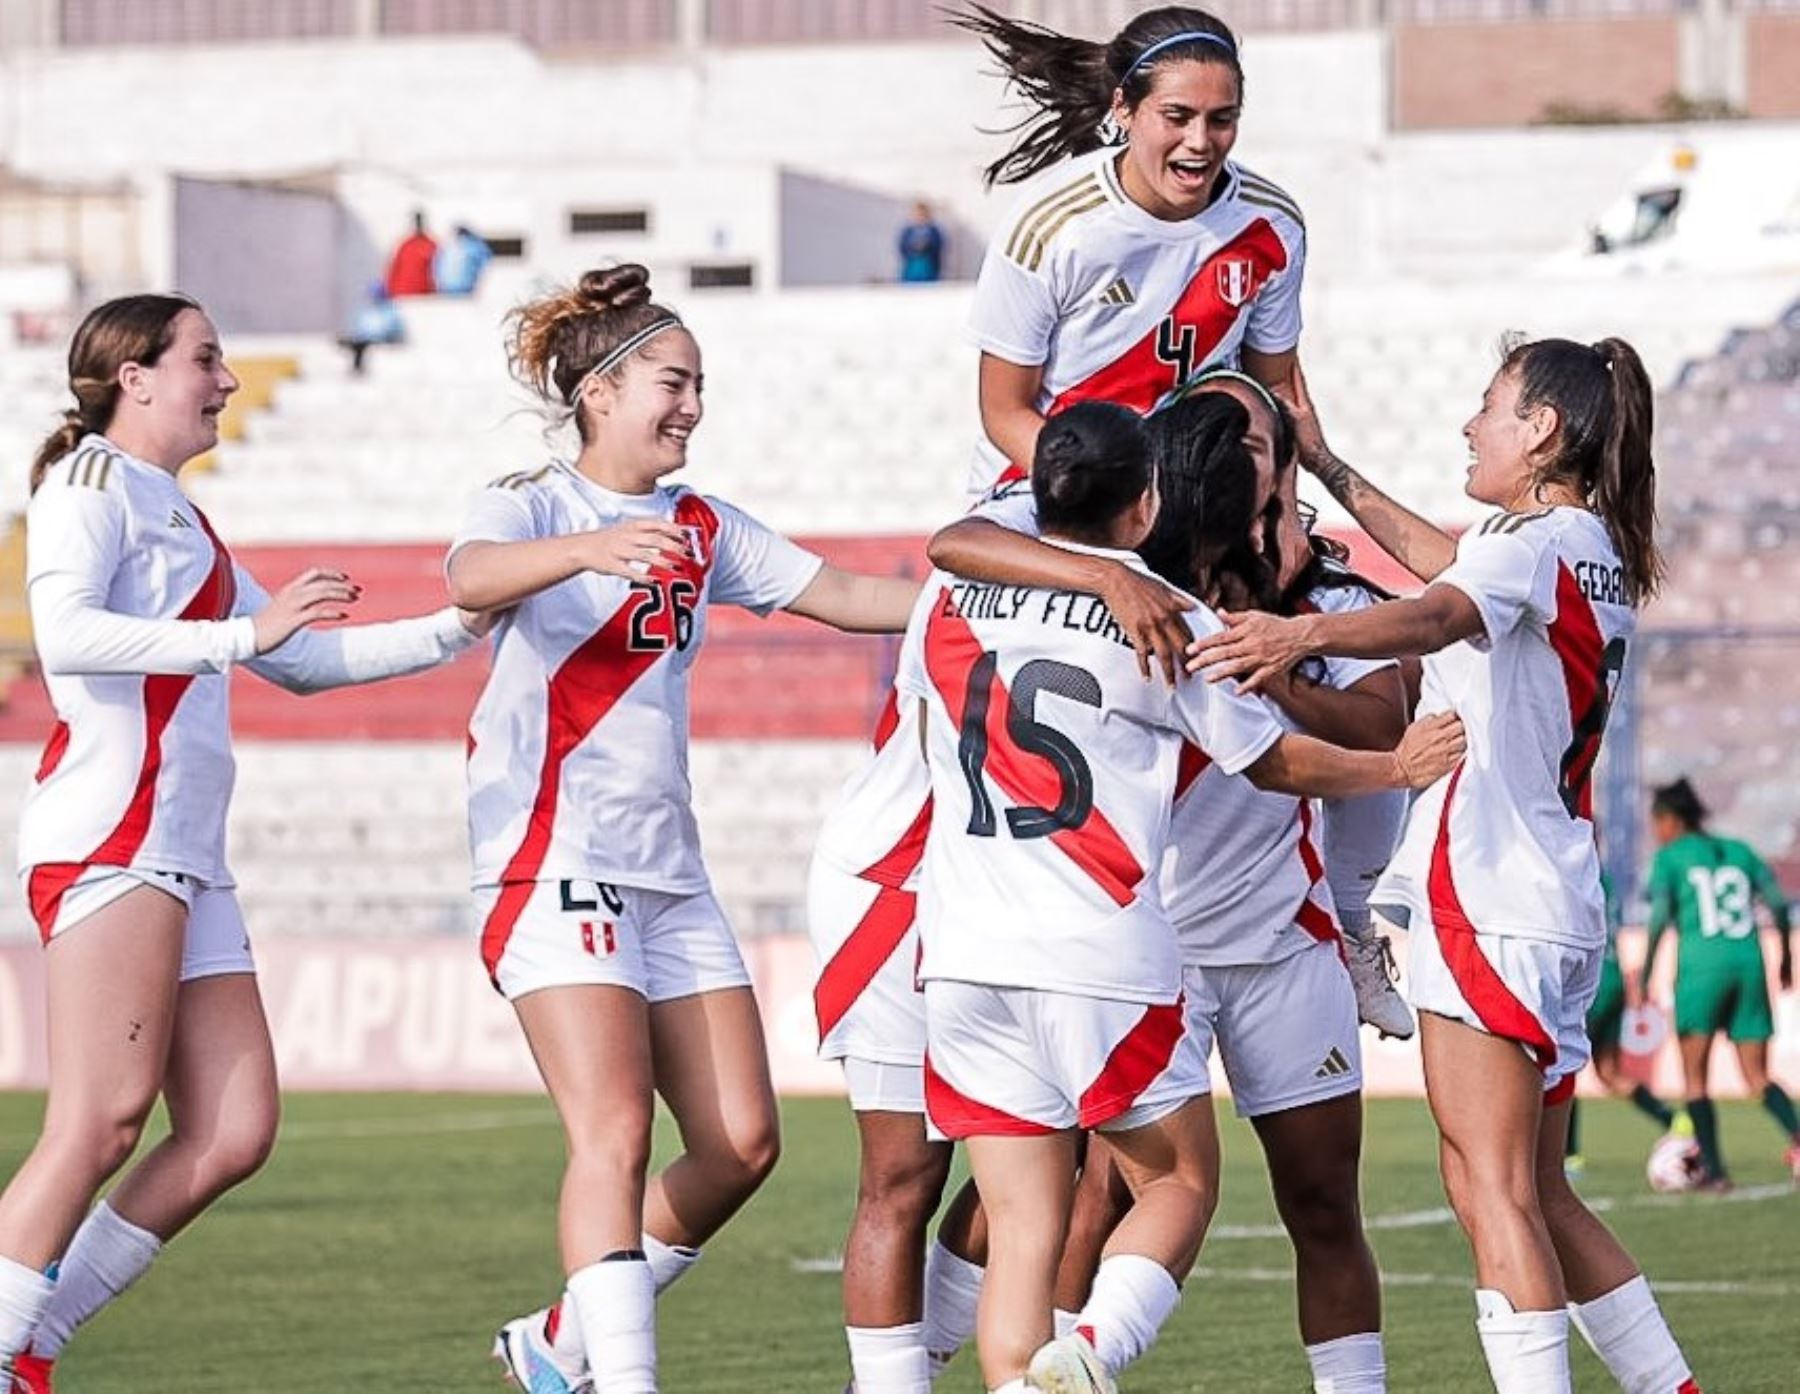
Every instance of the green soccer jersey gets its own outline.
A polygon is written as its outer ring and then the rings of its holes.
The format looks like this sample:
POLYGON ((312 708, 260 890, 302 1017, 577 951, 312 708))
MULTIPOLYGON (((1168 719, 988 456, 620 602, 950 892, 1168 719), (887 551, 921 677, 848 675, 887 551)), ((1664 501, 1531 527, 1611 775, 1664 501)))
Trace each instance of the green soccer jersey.
POLYGON ((1660 847, 1653 860, 1649 881, 1651 953, 1661 932, 1672 924, 1678 932, 1678 960, 1684 972, 1753 958, 1761 963, 1755 906, 1759 899, 1769 910, 1777 925, 1785 931, 1788 920, 1787 901, 1771 869, 1748 845, 1734 839, 1694 831, 1660 847))

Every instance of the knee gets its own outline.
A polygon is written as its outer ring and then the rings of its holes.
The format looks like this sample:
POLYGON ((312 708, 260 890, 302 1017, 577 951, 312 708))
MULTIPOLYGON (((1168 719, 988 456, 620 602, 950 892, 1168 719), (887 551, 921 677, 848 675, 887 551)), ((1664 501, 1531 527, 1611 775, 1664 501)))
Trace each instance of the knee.
POLYGON ((929 1154, 894 1160, 866 1161, 859 1176, 858 1213, 864 1221, 872 1220, 910 1231, 922 1231, 937 1208, 948 1174, 949 1159, 945 1148, 931 1148, 929 1154))
POLYGON ((1312 1177, 1284 1187, 1278 1198, 1283 1222, 1297 1250, 1312 1250, 1360 1245, 1362 1238, 1359 1205, 1353 1177, 1348 1186, 1331 1177, 1312 1177))
POLYGON ((719 1126, 707 1129, 703 1136, 689 1138, 688 1156, 719 1184, 734 1192, 747 1195, 755 1190, 771 1173, 780 1156, 781 1144, 778 1119, 772 1109, 759 1109, 727 1116, 719 1126))
POLYGON ((88 1170, 101 1179, 116 1173, 130 1159, 138 1144, 155 1096, 145 1099, 113 1099, 73 1114, 48 1118, 40 1145, 64 1159, 61 1165, 88 1170))
POLYGON ((239 1117, 209 1140, 204 1153, 206 1166, 216 1187, 221 1190, 240 1184, 261 1170, 273 1152, 278 1129, 278 1110, 272 1106, 265 1111, 239 1117))
POLYGON ((647 1113, 640 1118, 611 1118, 588 1124, 578 1123, 566 1129, 569 1169, 585 1173, 600 1173, 620 1181, 642 1180, 648 1172, 652 1152, 650 1118, 647 1113))

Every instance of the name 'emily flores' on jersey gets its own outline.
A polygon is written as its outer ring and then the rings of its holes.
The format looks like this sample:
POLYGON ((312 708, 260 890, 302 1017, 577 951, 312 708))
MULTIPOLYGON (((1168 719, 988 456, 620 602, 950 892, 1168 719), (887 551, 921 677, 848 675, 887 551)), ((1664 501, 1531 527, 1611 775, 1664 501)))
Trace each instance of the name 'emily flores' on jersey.
POLYGON ((1129 649, 1132 645, 1107 606, 1099 597, 1062 590, 1044 591, 1033 588, 957 580, 944 588, 939 611, 944 617, 971 620, 1024 620, 1042 625, 1058 624, 1065 629, 1103 636, 1129 649), (1034 599, 1042 603, 1032 606, 1034 599))

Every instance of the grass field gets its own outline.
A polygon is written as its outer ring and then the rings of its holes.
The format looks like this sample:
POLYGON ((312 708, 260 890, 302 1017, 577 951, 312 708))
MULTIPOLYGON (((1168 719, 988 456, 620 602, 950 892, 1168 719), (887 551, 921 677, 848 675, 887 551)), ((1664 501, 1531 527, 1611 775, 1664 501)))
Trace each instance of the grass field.
MULTIPOLYGON (((75 1394, 332 1394, 500 1390, 486 1349, 498 1320, 539 1304, 558 1287, 552 1221, 561 1145, 547 1104, 513 1097, 331 1095, 290 1098, 282 1143, 270 1168, 176 1243, 149 1279, 84 1331, 59 1365, 59 1389, 75 1394)), ((1770 1122, 1747 1105, 1726 1105, 1722 1123, 1741 1189, 1732 1197, 1652 1197, 1641 1176, 1652 1130, 1623 1104, 1584 1105, 1588 1170, 1582 1183, 1658 1282, 1666 1309, 1709 1394, 1800 1390, 1800 1196, 1789 1194, 1770 1122)), ((788 1102, 785 1157, 767 1188, 660 1309, 663 1387, 675 1394, 840 1390, 846 1373, 832 1265, 852 1206, 854 1132, 839 1101, 788 1102)), ((1128 1377, 1128 1391, 1306 1391, 1310 1383, 1293 1324, 1287 1245, 1278 1233, 1253 1135, 1228 1118, 1224 1191, 1217 1226, 1164 1340, 1128 1377)), ((1473 1329, 1467 1250, 1441 1206, 1429 1119, 1420 1103, 1371 1102, 1365 1200, 1387 1285, 1389 1362, 1393 1389, 1441 1394, 1488 1389, 1473 1329)), ((40 1099, 0 1094, 0 1172, 10 1173, 38 1126, 40 1099)), ((972 1354, 962 1356, 939 1388, 954 1394, 980 1389, 972 1354)), ((1577 1389, 1613 1388, 1583 1347, 1577 1350, 1577 1389)))

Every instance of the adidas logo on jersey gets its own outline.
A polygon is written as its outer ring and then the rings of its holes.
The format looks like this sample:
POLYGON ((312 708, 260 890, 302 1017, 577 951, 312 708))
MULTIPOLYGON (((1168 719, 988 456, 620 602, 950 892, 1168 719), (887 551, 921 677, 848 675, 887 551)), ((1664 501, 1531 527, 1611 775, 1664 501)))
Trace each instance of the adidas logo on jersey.
POLYGON ((192 529, 194 524, 177 510, 172 510, 169 526, 173 529, 192 529))
POLYGON ((1334 1046, 1315 1073, 1315 1079, 1325 1079, 1336 1078, 1351 1073, 1352 1066, 1339 1048, 1334 1046))
POLYGON ((1127 306, 1135 303, 1136 297, 1125 279, 1121 276, 1115 279, 1098 298, 1098 303, 1113 306, 1127 306))

